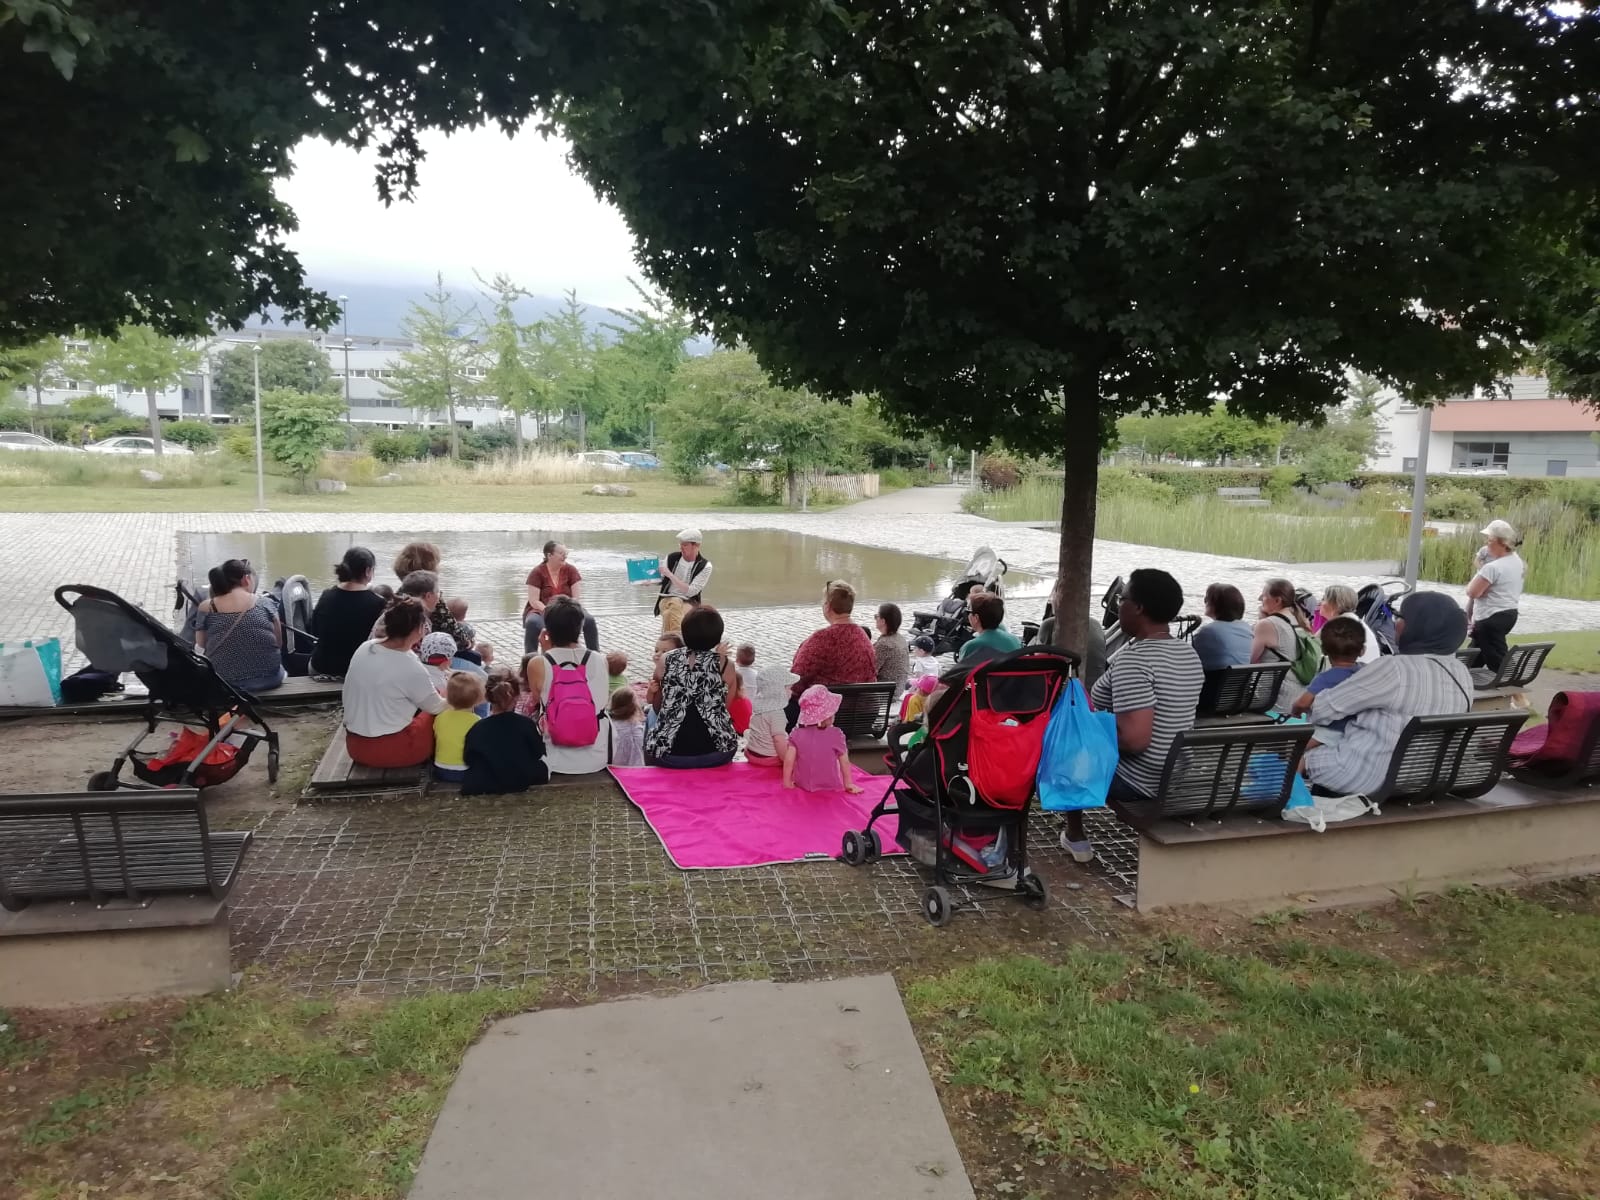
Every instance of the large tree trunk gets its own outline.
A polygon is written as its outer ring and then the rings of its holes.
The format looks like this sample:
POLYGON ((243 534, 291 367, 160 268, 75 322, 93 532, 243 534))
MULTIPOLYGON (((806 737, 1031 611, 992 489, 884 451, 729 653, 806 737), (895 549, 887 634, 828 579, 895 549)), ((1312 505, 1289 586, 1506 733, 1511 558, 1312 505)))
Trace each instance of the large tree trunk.
POLYGON ((151 435, 154 446, 154 454, 159 457, 163 455, 163 441, 155 388, 147 388, 146 393, 151 435))
POLYGON ((1054 643, 1081 656, 1086 649, 1093 587, 1092 568, 1099 458, 1100 404, 1098 372, 1069 382, 1065 394, 1063 433, 1063 485, 1058 576, 1052 599, 1056 616, 1054 643))

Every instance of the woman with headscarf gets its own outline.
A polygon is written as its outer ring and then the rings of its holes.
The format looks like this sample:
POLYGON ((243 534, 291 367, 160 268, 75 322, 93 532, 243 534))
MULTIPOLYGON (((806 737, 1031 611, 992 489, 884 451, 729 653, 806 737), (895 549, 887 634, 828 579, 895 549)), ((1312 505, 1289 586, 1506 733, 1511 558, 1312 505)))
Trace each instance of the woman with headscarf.
POLYGON ((1320 789, 1337 794, 1362 794, 1381 786, 1400 733, 1412 717, 1468 713, 1472 707, 1473 683, 1466 667, 1454 656, 1466 635, 1466 616, 1452 598, 1439 592, 1416 592, 1405 599, 1397 622, 1398 654, 1381 657, 1338 685, 1314 696, 1307 692, 1292 705, 1296 714, 1308 714, 1314 726, 1350 719, 1338 741, 1310 749, 1305 758, 1306 777, 1320 789))

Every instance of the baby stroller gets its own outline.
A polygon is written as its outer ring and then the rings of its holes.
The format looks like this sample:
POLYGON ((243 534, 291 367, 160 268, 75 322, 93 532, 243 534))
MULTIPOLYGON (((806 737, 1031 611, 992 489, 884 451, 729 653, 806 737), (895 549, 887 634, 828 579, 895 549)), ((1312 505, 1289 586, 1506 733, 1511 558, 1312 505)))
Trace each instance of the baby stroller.
MULTIPOLYGON (((1118 575, 1109 586, 1100 601, 1102 630, 1109 630, 1118 624, 1118 615, 1121 601, 1126 589, 1124 577, 1118 575)), ((1046 603, 1040 622, 1022 621, 1023 636, 1022 641, 1025 646, 1031 644, 1040 639, 1043 622, 1050 621, 1054 616, 1053 599, 1046 603)))
MULTIPOLYGON (((286 676, 302 677, 310 674, 310 660, 318 640, 309 631, 314 603, 310 582, 302 575, 294 575, 277 582, 264 594, 274 608, 284 631, 285 643, 280 655, 286 676)), ((185 610, 179 636, 192 645, 195 639, 197 613, 201 603, 209 597, 209 588, 204 584, 192 587, 183 580, 178 580, 175 585, 176 597, 173 610, 185 610)))
POLYGON ((119 788, 206 787, 224 783, 239 772, 260 742, 267 744, 269 781, 276 781, 279 761, 279 740, 256 708, 254 699, 225 682, 207 658, 143 610, 107 590, 87 585, 68 585, 55 589, 55 600, 73 616, 76 645, 95 669, 117 675, 131 670, 147 689, 146 725, 115 760, 109 771, 96 772, 89 780, 90 791, 110 791, 119 788), (140 746, 163 723, 180 727, 171 745, 161 751, 141 751, 140 746), (139 783, 119 779, 124 764, 130 765, 139 783))
POLYGON ((1413 589, 1402 582, 1392 580, 1388 586, 1376 582, 1363 586, 1358 592, 1355 614, 1372 632, 1377 641, 1380 653, 1386 655, 1398 653, 1395 605, 1413 589))
POLYGON ((913 636, 927 635, 934 639, 936 656, 955 654, 974 635, 969 623, 970 612, 967 601, 970 592, 978 586, 997 595, 1002 594, 1001 579, 1009 567, 991 548, 984 546, 976 551, 962 576, 953 586, 948 596, 940 602, 936 612, 918 611, 913 613, 913 636))
POLYGON ((845 832, 840 855, 850 865, 861 866, 881 856, 883 846, 874 825, 887 814, 898 817, 897 843, 916 861, 933 869, 935 882, 922 893, 922 913, 932 925, 943 926, 960 906, 945 884, 971 884, 1012 893, 1037 910, 1049 904, 1046 882, 1028 866, 1025 833, 1045 731, 1055 702, 1076 671, 1077 657, 1054 648, 1032 645, 966 669, 956 668, 940 680, 948 686, 927 715, 927 735, 902 756, 883 800, 872 811, 865 830, 845 832))

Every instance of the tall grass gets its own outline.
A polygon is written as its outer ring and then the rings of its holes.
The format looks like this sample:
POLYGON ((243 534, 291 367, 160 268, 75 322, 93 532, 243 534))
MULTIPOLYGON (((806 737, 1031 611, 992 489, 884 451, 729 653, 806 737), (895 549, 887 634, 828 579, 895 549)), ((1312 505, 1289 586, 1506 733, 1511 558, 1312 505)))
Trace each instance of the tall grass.
POLYGON ((7 453, 0 454, 0 489, 48 486, 77 487, 128 487, 150 489, 173 489, 229 486, 241 478, 237 464, 227 455, 163 456, 158 460, 150 455, 118 456, 83 453, 7 453), (142 469, 159 473, 160 480, 148 480, 139 473, 142 469))
MULTIPOLYGON (((1527 566, 1525 585, 1528 592, 1580 599, 1600 599, 1600 526, 1582 509, 1551 499, 1541 499, 1513 505, 1504 515, 1523 538, 1521 553, 1527 566)), ((1454 536, 1430 539, 1424 544, 1422 574, 1427 578, 1464 583, 1476 572, 1475 557, 1483 538, 1470 530, 1454 536)))
POLYGON ((475 462, 453 462, 447 459, 435 459, 401 464, 394 469, 407 484, 430 485, 527 485, 606 482, 629 483, 628 473, 607 471, 582 462, 571 456, 535 450, 526 452, 520 459, 513 454, 475 462))

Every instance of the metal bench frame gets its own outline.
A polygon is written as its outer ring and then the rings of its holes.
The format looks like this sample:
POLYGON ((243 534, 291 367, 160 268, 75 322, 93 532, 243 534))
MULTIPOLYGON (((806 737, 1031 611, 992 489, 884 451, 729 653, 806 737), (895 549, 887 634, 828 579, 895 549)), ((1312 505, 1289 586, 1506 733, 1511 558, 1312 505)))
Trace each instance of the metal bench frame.
POLYGON ((1293 664, 1281 661, 1236 665, 1209 673, 1203 694, 1214 689, 1210 706, 1197 709, 1197 716, 1205 719, 1264 714, 1273 708, 1293 664))
POLYGON ((894 702, 901 689, 894 682, 876 682, 870 683, 829 685, 829 690, 843 699, 834 719, 835 725, 843 731, 849 744, 858 748, 864 743, 880 743, 894 721, 894 702))
POLYGON ((1398 739, 1382 784, 1367 797, 1374 803, 1430 803, 1448 796, 1470 799, 1484 795, 1495 787, 1506 768, 1510 745, 1528 715, 1521 712, 1488 712, 1414 717, 1406 725, 1398 739), (1469 750, 1476 746, 1483 750, 1485 729, 1493 739, 1493 766, 1486 778, 1463 786, 1460 781, 1469 750), (1429 782, 1419 788, 1410 787, 1401 780, 1420 765, 1429 782))
POLYGON ((143 905, 153 893, 206 891, 218 903, 228 895, 253 836, 250 832, 211 832, 199 789, 173 789, 150 792, 60 793, 0 797, 0 907, 17 912, 35 900, 89 900, 98 907, 115 898, 143 905), (22 847, 30 842, 45 852, 31 856, 22 847))
POLYGON ((1481 669, 1473 671, 1475 690, 1491 690, 1501 688, 1527 688, 1539 674, 1546 659, 1556 645, 1552 642, 1510 645, 1498 671, 1491 674, 1481 669), (1487 679, 1479 678, 1487 674, 1487 679))
POLYGON ((1196 728, 1178 735, 1168 753, 1156 798, 1160 817, 1193 822, 1196 818, 1218 818, 1240 812, 1270 812, 1276 815, 1287 805, 1298 766, 1315 729, 1307 723, 1258 724, 1196 728), (1289 764, 1278 791, 1270 795, 1247 798, 1242 794, 1252 756, 1264 752, 1283 753, 1289 764), (1175 777, 1193 783, 1199 750, 1207 752, 1203 757, 1212 758, 1207 801, 1198 809, 1191 804, 1176 813, 1169 808, 1175 777))

